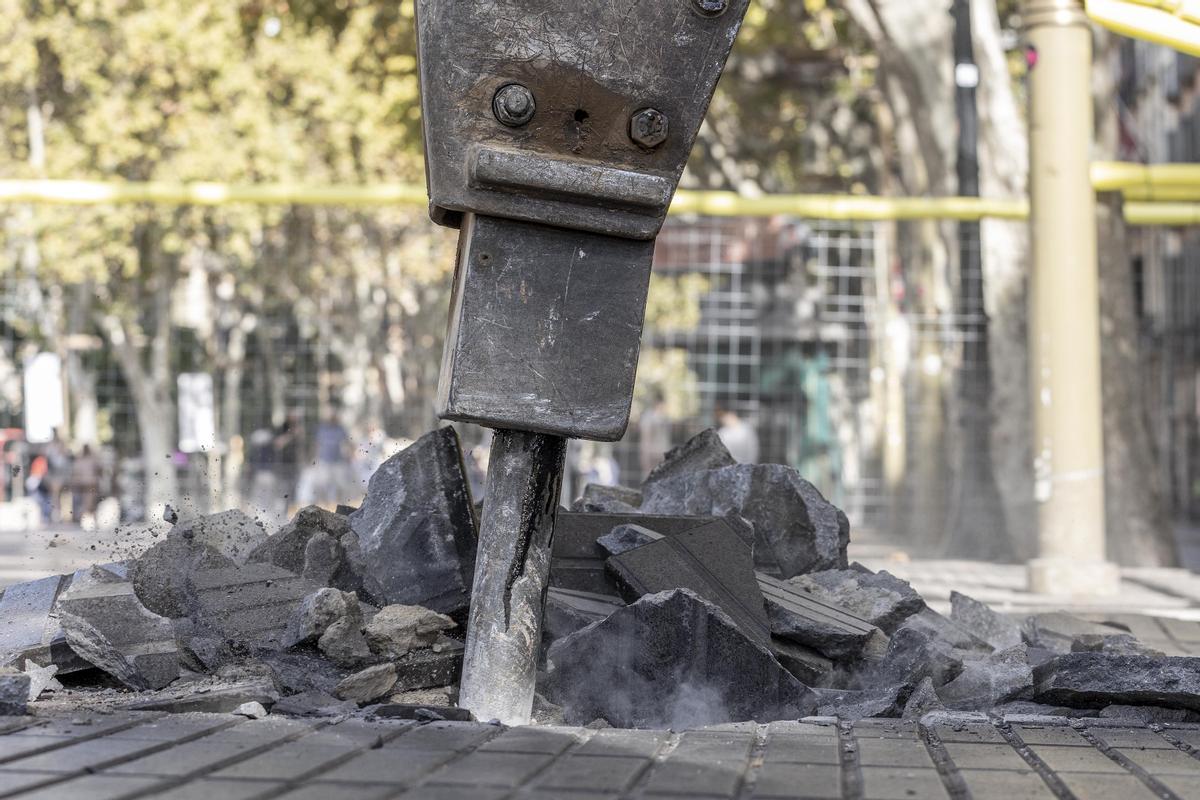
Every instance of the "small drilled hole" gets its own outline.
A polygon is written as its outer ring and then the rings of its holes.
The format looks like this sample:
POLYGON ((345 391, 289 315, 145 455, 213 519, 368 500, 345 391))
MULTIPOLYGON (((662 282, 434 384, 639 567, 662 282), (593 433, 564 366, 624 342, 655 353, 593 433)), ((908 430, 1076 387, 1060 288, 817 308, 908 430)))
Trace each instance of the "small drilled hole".
POLYGON ((590 115, 586 110, 581 109, 577 109, 574 113, 574 120, 578 123, 582 124, 588 120, 590 115))

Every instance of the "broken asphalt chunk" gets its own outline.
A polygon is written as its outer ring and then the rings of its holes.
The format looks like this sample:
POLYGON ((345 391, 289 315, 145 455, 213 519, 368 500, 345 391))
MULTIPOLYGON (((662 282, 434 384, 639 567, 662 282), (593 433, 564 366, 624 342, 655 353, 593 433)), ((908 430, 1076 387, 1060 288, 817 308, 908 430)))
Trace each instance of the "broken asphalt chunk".
POLYGON ((27 704, 29 700, 31 680, 29 675, 8 667, 0 667, 0 716, 19 716, 27 713, 27 704))
POLYGON ((180 674, 180 652, 170 619, 151 612, 137 598, 132 583, 121 580, 108 571, 95 567, 75 574, 71 585, 59 598, 56 608, 65 636, 72 649, 85 660, 134 689, 159 689, 175 680, 180 674))
POLYGON ((248 562, 270 563, 320 584, 348 591, 356 591, 361 588, 361 582, 352 569, 345 551, 343 539, 352 534, 349 519, 344 515, 329 512, 317 506, 308 506, 298 511, 291 521, 269 537, 248 556, 248 562))
POLYGON ((368 667, 347 677, 336 686, 334 696, 343 700, 349 700, 363 705, 388 695, 396 684, 397 674, 395 666, 391 663, 384 663, 368 667))
POLYGON ((771 648, 779 663, 801 682, 810 687, 820 686, 828 678, 834 667, 834 662, 813 649, 780 637, 772 636, 771 648))
POLYGON ((883 686, 860 690, 814 689, 819 699, 818 714, 850 721, 879 717, 888 718, 899 717, 904 707, 902 696, 904 687, 894 686, 883 686))
POLYGON ((643 526, 634 524, 626 524, 615 527, 612 531, 596 540, 596 544, 611 558, 646 545, 663 538, 663 536, 643 526))
POLYGON ((347 553, 368 594, 381 604, 419 605, 445 614, 467 609, 474 569, 476 542, 476 521, 458 439, 453 429, 448 427, 426 434, 405 450, 389 458, 371 477, 363 505, 349 517, 354 535, 346 538, 347 553))
POLYGON ((1149 705, 1200 711, 1200 657, 1156 657, 1117 655, 1101 653, 1070 653, 1056 658, 1034 670, 1035 698, 1038 702, 1061 704, 1074 707, 1101 708, 1111 705, 1149 705))
POLYGON ((27 659, 44 666, 53 663, 64 673, 90 668, 68 645, 57 618, 52 612, 59 595, 71 582, 71 575, 56 575, 7 587, 0 599, 0 665, 20 668, 27 659))
POLYGON ((888 648, 888 638, 881 630, 842 607, 802 591, 789 582, 759 574, 757 580, 764 598, 771 631, 774 635, 806 646, 831 659, 842 660, 863 657, 873 661, 882 658, 888 648))
POLYGON ((413 650, 430 647, 438 641, 442 632, 456 628, 456 623, 448 617, 421 606, 389 605, 379 610, 365 627, 364 633, 371 651, 380 656, 390 658, 399 658, 413 650))
POLYGON ((172 618, 188 617, 197 610, 196 590, 192 580, 195 573, 204 570, 237 568, 236 562, 223 555, 211 546, 190 538, 175 536, 159 541, 133 562, 129 572, 131 581, 139 600, 153 613, 172 618))
POLYGON ((1024 638, 1032 645, 1040 647, 1059 653, 1071 653, 1074 640, 1080 636, 1091 634, 1103 637, 1108 635, 1126 632, 1117 628, 1088 621, 1067 613, 1059 612, 1049 612, 1030 616, 1025 621, 1023 627, 1024 638))
POLYGON ((201 712, 216 713, 232 713, 241 705, 252 702, 270 706, 279 700, 279 693, 272 681, 265 677, 248 677, 240 679, 213 677, 189 682, 180 682, 152 694, 141 694, 122 707, 126 709, 144 711, 163 711, 173 713, 201 712))
POLYGON ((761 464, 729 466, 681 475, 649 484, 641 510, 648 514, 682 514, 742 517, 752 525, 755 533, 755 558, 760 570, 784 577, 820 570, 845 568, 850 523, 842 512, 826 500, 816 488, 793 469, 782 465, 761 464))
POLYGON ((196 594, 196 608, 192 615, 198 629, 211 631, 224 640, 246 648, 279 648, 294 611, 303 599, 319 588, 308 580, 268 563, 250 563, 240 567, 198 571, 191 577, 196 594))
POLYGON ((552 667, 548 677, 549 699, 563 707, 568 724, 586 724, 600 717, 619 727, 685 727, 748 720, 796 719, 811 714, 816 707, 813 693, 779 665, 769 650, 746 636, 723 611, 685 588, 646 596, 605 619, 555 643, 547 654, 552 667))
POLYGON ((397 678, 393 689, 397 692, 446 686, 458 683, 461 674, 465 647, 461 642, 447 638, 443 638, 431 648, 413 651, 393 662, 397 678))
POLYGON ((731 455, 715 429, 708 429, 696 435, 685 443, 672 449, 665 454, 663 462, 652 469, 643 484, 643 493, 645 488, 661 482, 710 470, 736 465, 737 461, 731 455))
POLYGON ((1020 625, 1015 621, 994 611, 984 603, 953 590, 950 595, 951 607, 950 619, 958 626, 973 633, 997 650, 1006 650, 1021 644, 1023 640, 1020 625))
POLYGON ((608 486, 588 483, 585 487, 583 493, 573 504, 571 510, 578 512, 622 513, 635 513, 642 501, 642 494, 640 490, 622 486, 608 486))
POLYGON ((907 619, 925 608, 925 602, 909 584, 885 571, 874 573, 853 568, 842 570, 826 570, 794 577, 789 582, 818 598, 843 608, 889 634, 895 630, 907 619))
POLYGON ((605 618, 615 611, 625 606, 624 602, 615 596, 575 591, 564 589, 550 588, 547 593, 543 626, 543 641, 553 641, 566 636, 591 624, 605 618))
POLYGON ((233 509, 213 514, 187 519, 173 526, 167 535, 167 539, 182 539, 193 544, 211 547, 223 556, 238 564, 243 564, 254 550, 267 540, 267 535, 261 523, 237 509, 233 509))
POLYGON ((770 645, 771 629, 756 575, 750 546, 731 532, 723 522, 716 522, 673 536, 663 537, 608 559, 607 566, 628 602, 635 601, 644 595, 683 588, 712 603, 728 614, 745 634, 763 646, 770 645))
POLYGON ((550 584, 554 587, 597 594, 616 594, 616 588, 605 568, 605 561, 609 554, 598 544, 598 540, 622 525, 637 525, 662 536, 674 535, 716 522, 722 522, 729 527, 731 535, 738 536, 748 543, 753 544, 755 535, 749 525, 742 520, 678 515, 583 513, 561 511, 557 514, 553 541, 550 584))
POLYGON ((1033 694, 1033 670, 1028 662, 1027 645, 1019 644, 1008 649, 977 659, 965 661, 961 673, 937 691, 938 696, 948 708, 955 710, 988 710, 999 704, 1019 700, 1030 699, 1033 694))

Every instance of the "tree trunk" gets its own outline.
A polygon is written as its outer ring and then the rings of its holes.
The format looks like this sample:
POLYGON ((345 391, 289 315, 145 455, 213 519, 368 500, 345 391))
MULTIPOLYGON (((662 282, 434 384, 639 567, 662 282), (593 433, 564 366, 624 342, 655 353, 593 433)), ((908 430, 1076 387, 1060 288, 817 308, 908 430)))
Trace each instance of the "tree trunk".
POLYGON ((133 343, 127 326, 113 314, 101 315, 98 321, 101 329, 105 334, 133 400, 144 469, 144 499, 145 519, 151 521, 160 519, 167 504, 180 505, 179 488, 174 461, 174 423, 176 411, 171 396, 169 383, 163 382, 161 373, 145 369, 139 348, 133 343))
MULTIPOLYGON (((1166 502, 1158 477, 1149 413, 1143 389, 1138 322, 1134 305, 1134 281, 1120 195, 1106 195, 1098 205, 1099 272, 1106 519, 1109 558, 1125 566, 1178 566, 1178 555, 1166 502)), ((1119 38, 1104 31, 1096 38, 1093 85, 1096 103, 1097 159, 1118 160, 1117 80, 1120 73, 1119 38)))

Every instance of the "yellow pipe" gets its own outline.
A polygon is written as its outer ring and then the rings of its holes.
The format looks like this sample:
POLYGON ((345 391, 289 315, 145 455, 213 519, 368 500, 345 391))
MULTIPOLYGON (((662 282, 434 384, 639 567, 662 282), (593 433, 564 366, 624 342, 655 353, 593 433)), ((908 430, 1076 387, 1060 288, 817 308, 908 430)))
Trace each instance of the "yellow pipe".
POLYGON ((117 182, 36 180, 0 180, 0 202, 87 205, 115 203, 150 203, 184 205, 221 205, 239 203, 274 205, 404 205, 425 206, 428 201, 424 186, 396 184, 383 184, 371 186, 349 185, 312 186, 289 184, 238 185, 214 183, 117 182))
MULTIPOLYGON (((91 181, 10 180, 0 182, 0 202, 81 205, 124 203, 151 203, 184 205, 261 204, 351 205, 425 205, 428 201, 423 186, 399 185, 354 186, 350 185, 312 186, 278 184, 236 185, 209 183, 174 184, 164 183, 130 183, 91 181)), ((1022 220, 1029 210, 1026 201, 971 198, 893 198, 866 196, 817 195, 773 195, 750 199, 731 192, 684 191, 679 192, 671 209, 672 214, 700 214, 712 216, 757 216, 788 215, 845 220, 874 220, 938 218, 968 220, 991 218, 1022 220)))
MULTIPOLYGON (((210 183, 183 184, 37 180, 0 180, 0 202, 72 205, 148 203, 184 205, 262 204, 291 205, 424 206, 427 202, 424 187, 404 184, 310 186, 281 184, 233 185, 210 183)), ((962 197, 940 198, 896 198, 850 195, 774 195, 747 199, 732 192, 681 191, 677 195, 670 213, 715 216, 761 216, 788 215, 815 219, 875 221, 925 219, 977 220, 987 218, 1021 221, 1029 218, 1027 201, 962 197)), ((1125 190, 1127 222, 1138 225, 1200 225, 1188 201, 1200 201, 1200 176, 1193 185, 1185 174, 1200 165, 1133 165, 1100 163, 1092 166, 1093 180, 1102 191, 1125 190)))
POLYGON ((1131 225, 1152 226, 1166 226, 1179 227, 1200 225, 1200 203, 1186 203, 1140 202, 1135 201, 1124 204, 1124 214, 1126 222, 1131 225))
POLYGON ((919 198, 897 198, 845 195, 771 195, 755 198, 746 198, 731 192, 679 191, 671 210, 672 214, 697 214, 709 216, 761 216, 786 215, 819 219, 844 220, 892 220, 945 219, 975 221, 985 218, 1020 220, 1028 217, 1028 203, 1023 200, 1004 200, 967 197, 919 198))
POLYGON ((1093 162, 1090 169, 1093 188, 1097 191, 1150 190, 1190 188, 1194 190, 1200 190, 1200 164, 1142 164, 1123 162, 1093 162))
POLYGON ((1172 3, 1168 0, 1129 2, 1121 0, 1086 0, 1087 17, 1098 24, 1121 35, 1145 40, 1164 45, 1191 55, 1200 56, 1200 25, 1194 24, 1196 12, 1194 3, 1172 3), (1187 6, 1187 10, 1181 13, 1164 10, 1167 5, 1187 6))

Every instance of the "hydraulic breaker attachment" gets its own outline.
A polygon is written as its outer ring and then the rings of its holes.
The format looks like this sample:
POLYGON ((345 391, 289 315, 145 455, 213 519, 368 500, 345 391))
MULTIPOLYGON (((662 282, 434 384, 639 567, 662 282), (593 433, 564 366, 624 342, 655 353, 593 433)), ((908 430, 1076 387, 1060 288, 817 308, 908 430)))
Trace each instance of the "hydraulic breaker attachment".
POLYGON ((441 417, 496 428, 484 504, 459 703, 481 719, 524 725, 531 712, 555 514, 558 507, 566 437, 615 442, 623 436, 629 420, 654 244, 750 0, 417 0, 418 51, 428 189, 433 220, 462 230, 438 398, 441 417))

